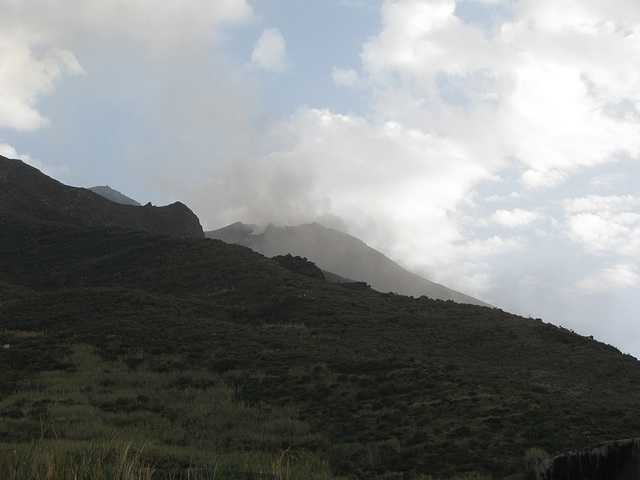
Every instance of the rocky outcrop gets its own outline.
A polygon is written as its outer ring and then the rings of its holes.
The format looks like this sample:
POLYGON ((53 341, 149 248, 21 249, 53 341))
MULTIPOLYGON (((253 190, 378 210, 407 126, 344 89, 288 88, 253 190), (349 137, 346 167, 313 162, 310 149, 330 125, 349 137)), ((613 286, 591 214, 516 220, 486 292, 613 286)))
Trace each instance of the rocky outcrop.
POLYGON ((610 442, 591 447, 578 450, 546 460, 536 466, 536 480, 640 480, 640 439, 634 438, 610 442))
POLYGON ((291 271, 311 278, 315 278, 325 280, 325 276, 321 269, 307 259, 299 256, 293 256, 289 254, 285 255, 274 256, 273 259, 284 267, 291 271))
POLYGON ((177 202, 167 206, 157 207, 150 204, 143 206, 126 205, 114 202, 87 189, 67 186, 45 175, 38 170, 18 160, 13 160, 0 156, 0 212, 4 212, 34 217, 41 220, 80 225, 92 225, 111 226, 149 231, 184 237, 204 237, 204 232, 196 215, 184 204, 177 202))

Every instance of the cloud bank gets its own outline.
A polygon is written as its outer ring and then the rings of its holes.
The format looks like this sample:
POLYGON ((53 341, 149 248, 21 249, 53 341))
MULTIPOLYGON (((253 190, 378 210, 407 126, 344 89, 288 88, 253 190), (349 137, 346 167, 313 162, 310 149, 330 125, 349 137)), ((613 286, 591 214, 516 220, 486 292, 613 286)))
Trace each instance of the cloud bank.
MULTIPOLYGON (((229 67, 224 48, 228 29, 253 21, 253 10, 244 0, 153 2, 149 0, 100 0, 80 3, 74 0, 17 2, 2 0, 0 47, 0 127, 31 131, 50 126, 51 122, 37 110, 36 105, 55 83, 72 74, 85 73, 81 89, 93 91, 94 98, 88 99, 73 91, 66 106, 67 112, 81 114, 84 101, 96 102, 104 96, 114 109, 135 111, 135 122, 129 126, 129 138, 124 138, 119 154, 129 165, 138 162, 141 157, 153 158, 157 165, 149 165, 145 159, 140 172, 154 170, 152 180, 170 195, 178 195, 181 189, 188 189, 192 177, 174 164, 178 151, 193 161, 184 162, 184 168, 191 168, 199 175, 198 165, 206 161, 211 148, 232 149, 228 142, 212 141, 211 137, 231 137, 228 131, 245 131, 251 115, 252 90, 247 81, 229 67)), ((85 128, 87 122, 78 121, 77 130, 85 128)))
MULTIPOLYGON (((640 38, 633 28, 638 8, 606 10, 601 2, 572 3, 559 8, 552 2, 520 2, 509 4, 509 14, 488 31, 477 24, 467 24, 456 15, 456 3, 448 0, 430 1, 386 1, 382 8, 382 31, 363 45, 360 66, 335 67, 331 76, 340 87, 353 88, 366 95, 368 110, 357 114, 302 107, 287 124, 291 140, 287 147, 256 160, 255 197, 237 199, 247 215, 260 219, 266 216, 264 198, 281 198, 283 202, 276 210, 281 221, 303 221, 307 202, 310 206, 306 218, 328 213, 345 218, 350 225, 378 221, 392 231, 415 231, 415 244, 397 239, 396 251, 425 252, 410 260, 414 263, 432 264, 463 237, 460 210, 472 201, 475 187, 484 181, 504 182, 503 171, 518 171, 511 188, 532 194, 562 186, 576 172, 628 158, 639 158, 640 124, 635 105, 640 105, 640 83, 622 60, 638 53, 640 38), (283 173, 294 176, 305 192, 281 192, 279 180, 261 180, 283 173)), ((540 213, 499 209, 492 219, 502 225, 529 226, 540 213)), ((250 177, 251 167, 243 167, 242 178, 250 177)), ((481 4, 489 10, 498 2, 481 4)))

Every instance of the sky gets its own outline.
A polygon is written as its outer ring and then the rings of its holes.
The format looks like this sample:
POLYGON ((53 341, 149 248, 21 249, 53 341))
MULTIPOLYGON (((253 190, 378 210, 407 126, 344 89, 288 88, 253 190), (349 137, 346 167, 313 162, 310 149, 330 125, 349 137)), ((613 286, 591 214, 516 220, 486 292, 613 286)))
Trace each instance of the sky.
POLYGON ((352 234, 412 271, 505 310, 558 325, 596 338, 640 359, 640 1, 631 0, 195 0, 0 0, 0 154, 27 162, 65 184, 83 187, 107 185, 140 202, 162 205, 182 200, 197 214, 206 231, 235 222, 287 225, 317 222, 352 234))

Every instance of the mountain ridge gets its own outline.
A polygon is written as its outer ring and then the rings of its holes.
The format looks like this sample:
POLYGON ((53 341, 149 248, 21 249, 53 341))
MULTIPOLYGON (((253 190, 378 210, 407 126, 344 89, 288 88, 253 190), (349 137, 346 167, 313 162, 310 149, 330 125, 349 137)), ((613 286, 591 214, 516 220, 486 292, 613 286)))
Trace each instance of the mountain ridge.
POLYGON ((615 348, 533 318, 526 319, 494 308, 349 288, 295 273, 250 249, 210 239, 173 237, 145 231, 56 223, 4 212, 0 214, 0 339, 12 349, 0 350, 0 438, 27 443, 38 429, 44 405, 58 405, 55 430, 61 438, 92 439, 116 425, 129 425, 128 434, 155 442, 153 458, 163 462, 177 443, 190 455, 181 462, 190 466, 192 455, 210 459, 213 452, 232 452, 246 460, 259 451, 278 452, 295 444, 298 457, 331 468, 315 478, 366 479, 381 478, 410 480, 421 474, 444 477, 467 473, 511 480, 527 480, 525 459, 564 452, 610 440, 640 436, 640 362, 615 348), (220 412, 210 404, 212 395, 227 402, 220 412), (96 355, 77 359, 68 352, 88 350, 96 355), (86 368, 98 368, 88 377, 86 368), (52 385, 42 392, 39 385, 52 385))
POLYGON ((368 246, 362 240, 335 229, 325 227, 316 222, 295 226, 280 227, 270 224, 261 233, 256 233, 257 226, 237 222, 220 229, 205 232, 206 238, 216 238, 229 243, 234 243, 246 246, 268 257, 289 254, 308 258, 323 270, 356 281, 364 281, 376 290, 383 292, 393 292, 418 297, 424 295, 434 299, 451 300, 462 303, 491 306, 485 302, 426 279, 406 270, 380 252, 368 246))
POLYGON ((143 206, 126 205, 114 202, 88 189, 68 186, 51 178, 20 160, 0 156, 0 210, 23 214, 46 220, 81 225, 100 225, 139 229, 172 235, 191 237, 203 237, 204 233, 197 217, 187 206, 180 202, 176 202, 167 206, 157 207, 150 204, 143 206))
MULTIPOLYGON (((300 257, 268 258, 248 248, 202 237, 186 237, 100 224, 64 223, 66 213, 42 215, 41 202, 52 198, 54 205, 68 197, 34 191, 34 183, 25 182, 26 194, 21 194, 0 168, 0 344, 11 347, 0 349, 0 463, 14 449, 55 438, 74 448, 91 445, 123 426, 158 469, 158 479, 192 478, 193 468, 223 479, 258 475, 289 459, 294 477, 315 480, 415 480, 421 478, 531 480, 536 460, 617 439, 640 437, 640 361, 611 346, 535 318, 524 318, 496 308, 380 292, 359 284, 333 284, 323 280, 315 265, 300 257), (43 419, 52 420, 56 429, 43 433, 43 419), (9 196, 3 186, 13 185, 9 196)), ((45 181, 44 188, 60 189, 45 181)))

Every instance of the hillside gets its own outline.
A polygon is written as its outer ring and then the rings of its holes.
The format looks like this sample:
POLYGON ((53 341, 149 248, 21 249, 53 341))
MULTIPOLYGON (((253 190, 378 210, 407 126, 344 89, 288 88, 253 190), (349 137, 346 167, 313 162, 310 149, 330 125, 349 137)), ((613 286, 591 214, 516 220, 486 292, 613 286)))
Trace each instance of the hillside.
POLYGON ((494 308, 383 293, 367 288, 337 285, 296 273, 244 247, 202 238, 182 238, 120 228, 52 223, 3 210, 0 217, 0 342, 11 347, 0 350, 0 442, 10 449, 38 438, 44 418, 46 438, 66 440, 68 448, 84 448, 117 429, 140 445, 147 443, 143 454, 157 465, 158 478, 196 466, 224 471, 257 472, 290 464, 295 478, 413 479, 469 473, 495 478, 529 479, 533 460, 609 440, 640 436, 640 364, 617 349, 536 319, 518 317, 494 308))
POLYGON ((280 227, 270 225, 260 233, 254 233, 258 227, 254 225, 246 225, 239 222, 217 230, 205 232, 206 237, 246 246, 268 257, 289 254, 308 258, 322 269, 343 278, 366 282, 376 290, 382 292, 391 292, 418 297, 425 295, 433 299, 448 300, 464 303, 489 306, 484 302, 421 277, 406 270, 381 253, 370 247, 357 238, 334 229, 327 228, 317 223, 296 226, 280 227))
POLYGON ((0 211, 22 214, 45 220, 82 225, 94 225, 113 226, 136 229, 187 237, 203 237, 204 233, 197 217, 187 206, 179 202, 167 206, 157 207, 148 204, 144 206, 126 205, 112 201, 87 189, 67 186, 45 175, 38 170, 20 161, 0 156, 0 211))

